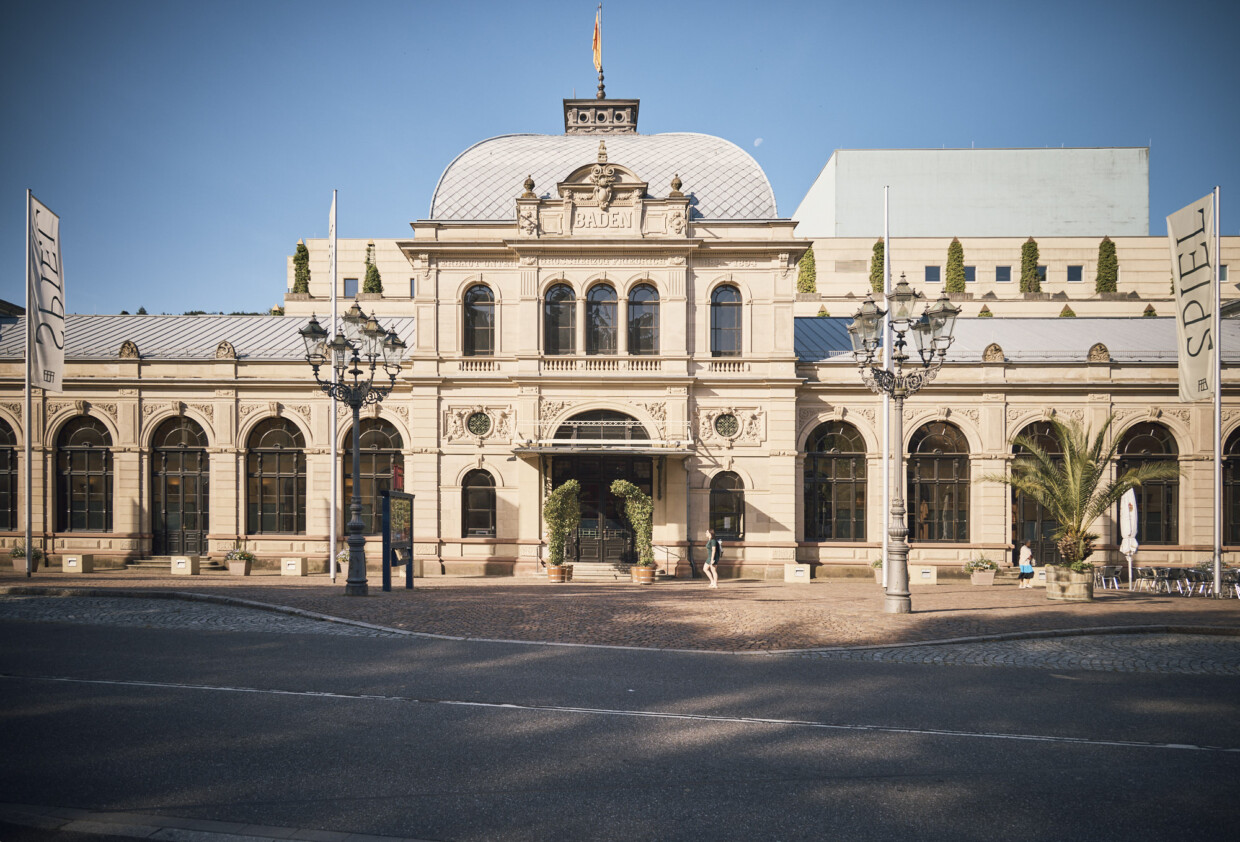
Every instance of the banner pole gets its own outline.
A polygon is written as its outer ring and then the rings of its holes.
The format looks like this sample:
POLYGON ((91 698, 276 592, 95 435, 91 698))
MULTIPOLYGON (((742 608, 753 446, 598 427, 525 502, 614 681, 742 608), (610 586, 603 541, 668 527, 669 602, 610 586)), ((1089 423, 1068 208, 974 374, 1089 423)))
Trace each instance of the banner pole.
MULTIPOLYGON (((882 530, 882 553, 884 589, 888 587, 891 577, 889 560, 890 526, 888 510, 890 506, 892 485, 890 466, 891 451, 890 397, 884 390, 882 397, 883 422, 882 426, 883 444, 882 470, 883 478, 885 526, 882 530)), ((883 273, 883 288, 884 298, 890 291, 890 270, 888 186, 884 186, 883 273)), ((891 370, 891 341, 890 319, 884 319, 883 332, 883 343, 884 369, 891 370)))
MULTIPOLYGON (((337 445, 337 399, 333 392, 330 403, 330 449, 331 473, 329 511, 329 566, 332 583, 336 582, 338 570, 337 555, 337 534, 338 526, 337 503, 338 496, 337 445)), ((337 266, 338 262, 337 249, 337 192, 334 188, 330 222, 329 241, 330 256, 329 262, 331 313, 331 322, 330 337, 334 339, 337 328, 337 266)))
POLYGON ((1222 426, 1221 399, 1223 387, 1222 376, 1221 293, 1221 257, 1220 186, 1216 185, 1214 192, 1215 254, 1214 265, 1215 281, 1214 285, 1215 297, 1213 316, 1213 328, 1215 340, 1214 394, 1213 398, 1214 420, 1214 516, 1213 555, 1214 591, 1216 598, 1222 597, 1222 490, 1222 426))
POLYGON ((31 315, 30 252, 31 212, 31 190, 26 190, 26 229, 25 266, 23 271, 26 276, 25 310, 26 350, 24 410, 25 484, 25 526, 26 576, 31 578, 33 568, 32 527, 33 505, 32 497, 33 481, 32 446, 32 389, 31 372, 33 357, 33 343, 31 315))

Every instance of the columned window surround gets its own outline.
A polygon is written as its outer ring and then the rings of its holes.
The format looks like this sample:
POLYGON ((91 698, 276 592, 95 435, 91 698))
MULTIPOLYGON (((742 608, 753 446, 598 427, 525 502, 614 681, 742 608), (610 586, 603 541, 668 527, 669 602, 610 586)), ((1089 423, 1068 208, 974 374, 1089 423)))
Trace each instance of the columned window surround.
POLYGON ((577 324, 575 295, 571 287, 565 284, 558 284, 548 289, 544 298, 544 355, 572 355, 577 347, 577 324))
POLYGON ((730 285, 721 285, 712 292, 710 312, 710 338, 711 356, 716 357, 726 357, 742 355, 742 298, 737 287, 730 285))
POLYGON ((617 298, 614 288, 607 284, 596 284, 587 292, 586 311, 586 353, 592 355, 613 355, 617 353, 617 298))
POLYGON ((627 325, 628 353, 635 355, 659 355, 659 295, 656 288, 649 284, 641 284, 632 288, 627 300, 627 325))
POLYGON ((467 290, 464 297, 463 332, 463 344, 462 351, 464 356, 490 356, 496 352, 495 332, 495 298, 490 288, 482 284, 476 284, 467 290))

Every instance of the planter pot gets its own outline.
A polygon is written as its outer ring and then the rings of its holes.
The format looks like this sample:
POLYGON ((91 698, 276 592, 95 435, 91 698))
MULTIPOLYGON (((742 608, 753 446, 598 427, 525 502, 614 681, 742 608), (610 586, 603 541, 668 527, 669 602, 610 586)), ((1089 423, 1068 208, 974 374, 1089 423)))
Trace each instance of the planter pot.
POLYGON ((1046 582, 1047 598, 1051 600, 1071 602, 1088 602, 1093 601, 1093 590, 1094 578, 1092 572, 1078 572, 1056 566, 1046 566, 1046 582))
POLYGON ((566 581, 567 572, 562 565, 547 565, 548 581, 555 583, 562 583, 566 581))
POLYGON ((977 586, 993 586, 996 572, 995 570, 988 570, 984 571, 975 571, 970 574, 971 584, 977 586))
MULTIPOLYGON (((26 560, 25 556, 20 556, 12 559, 15 572, 26 573, 26 560)), ((32 561, 32 570, 37 571, 40 566, 40 562, 37 558, 32 561)))
POLYGON ((635 566, 630 567, 632 582, 636 584, 653 584, 655 571, 655 566, 635 566))
POLYGON ((252 563, 248 560, 230 560, 227 562, 230 575, 245 576, 250 575, 252 563))

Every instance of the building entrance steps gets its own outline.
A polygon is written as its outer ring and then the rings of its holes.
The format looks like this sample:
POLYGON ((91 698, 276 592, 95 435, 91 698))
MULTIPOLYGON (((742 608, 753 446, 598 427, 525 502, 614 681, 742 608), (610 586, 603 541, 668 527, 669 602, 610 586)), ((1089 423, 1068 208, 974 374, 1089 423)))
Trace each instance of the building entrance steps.
POLYGON ((572 562, 573 568, 573 582, 594 581, 626 581, 630 579, 629 566, 625 565, 600 562, 572 562))

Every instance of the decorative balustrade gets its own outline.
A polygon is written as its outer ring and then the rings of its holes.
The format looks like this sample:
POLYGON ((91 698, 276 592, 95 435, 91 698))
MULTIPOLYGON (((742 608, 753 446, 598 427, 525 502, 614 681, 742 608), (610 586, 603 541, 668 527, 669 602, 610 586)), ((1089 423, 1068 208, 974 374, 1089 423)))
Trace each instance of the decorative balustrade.
POLYGON ((600 373, 604 372, 659 373, 663 372, 663 359, 647 357, 611 356, 588 356, 586 357, 544 357, 541 362, 541 371, 547 373, 580 372, 600 373))

